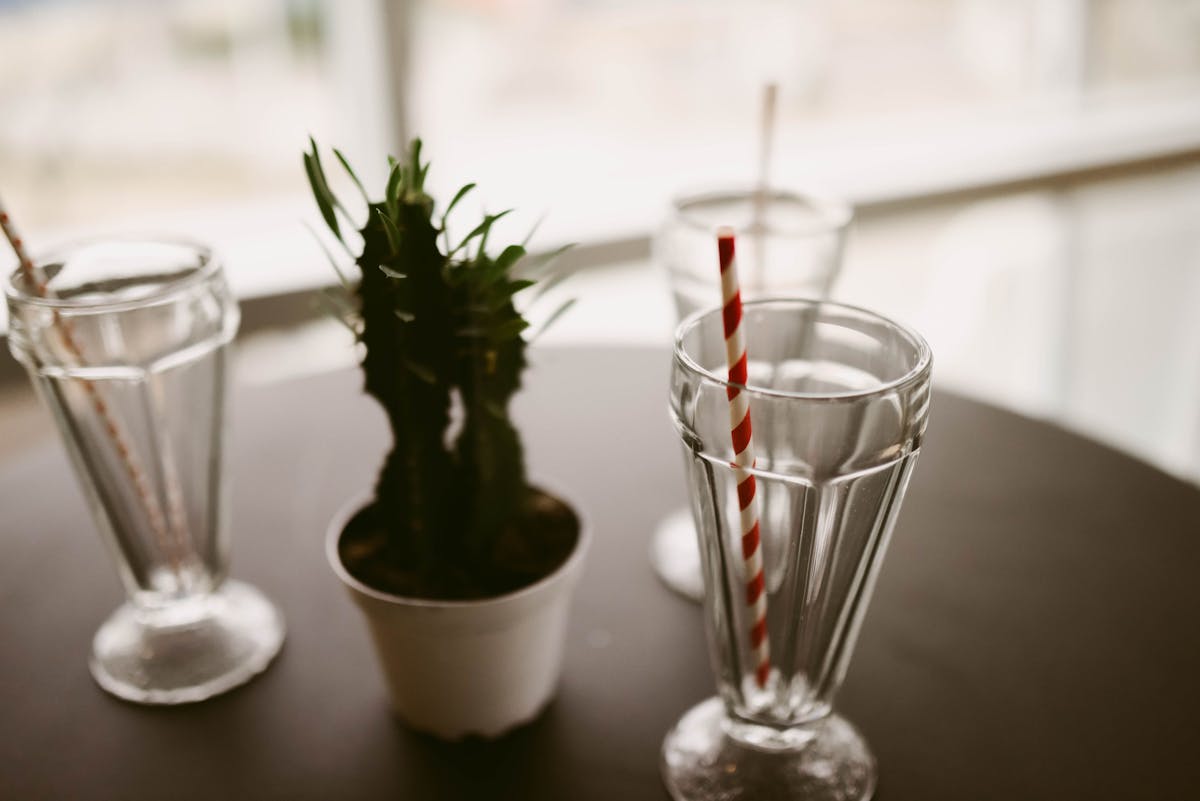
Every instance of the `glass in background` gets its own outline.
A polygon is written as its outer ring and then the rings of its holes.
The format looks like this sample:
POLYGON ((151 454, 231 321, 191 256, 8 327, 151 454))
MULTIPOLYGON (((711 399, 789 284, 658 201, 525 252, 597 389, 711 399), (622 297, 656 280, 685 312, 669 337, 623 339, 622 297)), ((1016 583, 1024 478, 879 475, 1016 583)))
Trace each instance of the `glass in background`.
MULTIPOLYGON (((729 225, 739 232, 737 256, 743 301, 769 297, 826 299, 839 273, 852 210, 840 201, 778 189, 756 190, 743 189, 705 192, 677 198, 655 241, 655 260, 666 273, 679 321, 697 311, 718 306, 722 300, 717 257, 717 229, 729 225)), ((656 530, 651 547, 651 562, 662 580, 678 593, 698 601, 703 595, 703 581, 692 511, 684 507, 665 518, 656 530)), ((754 425, 769 425, 769 420, 754 425)))

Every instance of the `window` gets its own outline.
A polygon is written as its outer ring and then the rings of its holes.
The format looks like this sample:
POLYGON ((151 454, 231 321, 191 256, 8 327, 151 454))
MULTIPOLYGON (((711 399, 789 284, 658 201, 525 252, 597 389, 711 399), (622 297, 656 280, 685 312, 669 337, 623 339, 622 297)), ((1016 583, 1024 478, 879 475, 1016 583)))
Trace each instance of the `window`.
MULTIPOLYGON (((1038 173, 1072 157, 1091 129, 1162 148, 1194 145, 1200 81, 1200 0, 666 0, 172 0, 155 4, 125 0, 2 0, 0 9, 0 171, 5 195, 32 233, 101 226, 179 226, 242 235, 249 219, 269 228, 308 210, 297 157, 310 131, 366 165, 400 149, 403 133, 417 132, 428 141, 436 188, 451 191, 466 180, 478 181, 488 202, 525 210, 524 224, 548 212, 543 234, 548 240, 598 241, 649 232, 667 196, 689 185, 744 181, 755 172, 759 87, 768 78, 781 84, 775 168, 780 183, 819 183, 859 201, 904 197, 966 182, 996 181, 1001 171, 1038 173), (997 166, 995 156, 1015 146, 1028 157, 997 166), (1182 131, 1165 143, 1143 133, 1182 131)), ((1101 148, 1098 159, 1129 156, 1101 148)))
POLYGON ((573 2, 546 0, 431 0, 414 5, 406 108, 412 124, 454 174, 445 178, 447 186, 469 177, 519 208, 554 209, 546 229, 559 239, 599 239, 650 229, 668 195, 687 185, 749 181, 755 173, 759 88, 768 79, 781 85, 774 173, 781 183, 822 184, 855 200, 892 199, 1046 173, 1077 159, 1122 160, 1130 143, 1160 142, 1162 131, 1178 132, 1195 148, 1200 94, 1200 2, 1127 2, 1072 0, 751 0, 735 3, 700 0, 573 2))
POLYGON ((28 2, 0 0, 0 182, 0 190, 30 241, 50 241, 111 229, 179 232, 216 242, 226 252, 233 281, 241 294, 259 294, 327 280, 328 270, 316 261, 297 221, 311 213, 299 157, 310 132, 337 142, 350 153, 385 152, 390 117, 378 99, 385 94, 370 78, 378 72, 366 68, 372 26, 363 20, 363 3, 341 2, 335 25, 331 5, 318 0, 176 0, 167 3, 114 0, 28 2))

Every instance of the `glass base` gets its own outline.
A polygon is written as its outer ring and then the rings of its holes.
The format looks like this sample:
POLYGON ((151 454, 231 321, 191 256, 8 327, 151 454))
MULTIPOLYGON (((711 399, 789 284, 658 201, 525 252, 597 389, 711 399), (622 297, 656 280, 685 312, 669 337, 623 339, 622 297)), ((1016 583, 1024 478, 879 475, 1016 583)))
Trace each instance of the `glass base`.
POLYGON ((816 801, 866 801, 875 791, 877 773, 875 760, 860 734, 844 719, 834 714, 804 728, 805 737, 765 738, 805 742, 799 747, 756 746, 730 736, 731 723, 719 698, 710 698, 688 711, 668 734, 663 743, 661 769, 667 789, 676 801, 729 801, 733 799, 766 799, 816 801))
POLYGON ((696 531, 690 509, 681 508, 662 520, 655 532, 651 545, 650 561, 656 573, 668 587, 686 598, 700 603, 703 597, 703 577, 696 531))
POLYGON ((259 591, 246 583, 228 580, 214 593, 174 603, 164 609, 146 610, 128 602, 119 607, 100 628, 95 636, 90 663, 91 674, 103 689, 123 699, 144 704, 179 704, 204 700, 241 685, 265 669, 282 645, 285 629, 280 611, 259 591))

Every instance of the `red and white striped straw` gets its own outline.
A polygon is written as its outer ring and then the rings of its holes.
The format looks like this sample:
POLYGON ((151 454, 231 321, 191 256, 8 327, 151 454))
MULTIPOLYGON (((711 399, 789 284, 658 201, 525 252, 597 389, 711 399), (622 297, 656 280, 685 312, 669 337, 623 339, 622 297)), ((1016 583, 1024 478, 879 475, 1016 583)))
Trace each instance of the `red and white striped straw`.
MULTIPOLYGON (((767 633, 767 607, 755 476, 748 470, 756 465, 752 441, 751 417, 747 396, 738 386, 728 386, 727 391, 734 458, 732 465, 737 481, 746 582, 746 601, 751 611, 750 643, 755 657, 755 677, 759 687, 765 686, 771 670, 769 644, 767 633)), ((718 229, 718 247, 723 299, 723 318, 729 383, 745 386, 748 376, 748 360, 741 324, 743 313, 735 255, 735 235, 731 228, 718 229)))

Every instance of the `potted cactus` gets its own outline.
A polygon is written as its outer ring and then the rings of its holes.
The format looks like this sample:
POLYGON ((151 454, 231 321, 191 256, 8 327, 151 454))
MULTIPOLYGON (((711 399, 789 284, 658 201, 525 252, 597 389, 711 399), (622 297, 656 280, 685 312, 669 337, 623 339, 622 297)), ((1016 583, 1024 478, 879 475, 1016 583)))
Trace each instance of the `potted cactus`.
MULTIPOLYGON (((423 187, 428 169, 417 140, 404 161, 393 161, 384 198, 376 203, 363 192, 368 217, 358 230, 357 281, 344 281, 349 322, 361 344, 364 390, 383 407, 394 439, 369 499, 348 505, 330 526, 325 547, 330 564, 366 617, 398 716, 413 727, 451 740, 472 734, 495 736, 534 717, 552 697, 560 670, 567 610, 588 542, 577 512, 559 498, 528 482, 520 439, 507 410, 526 366, 526 322, 513 298, 535 284, 513 273, 526 254, 523 245, 512 244, 489 255, 488 236, 500 214, 488 215, 459 242, 451 244, 446 219, 471 186, 464 187, 441 213, 423 187)), ((350 217, 331 191, 315 142, 303 162, 319 209, 332 234, 345 243, 341 224, 350 217)), ((363 186, 340 152, 333 152, 360 191, 363 186)))

